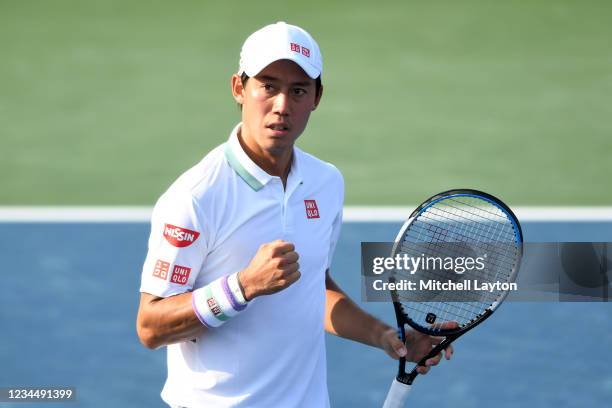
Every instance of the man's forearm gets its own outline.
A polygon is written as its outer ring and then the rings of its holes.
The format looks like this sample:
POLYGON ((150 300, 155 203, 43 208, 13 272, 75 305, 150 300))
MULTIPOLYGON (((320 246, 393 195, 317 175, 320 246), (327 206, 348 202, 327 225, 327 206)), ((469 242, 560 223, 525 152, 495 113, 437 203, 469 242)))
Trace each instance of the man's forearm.
POLYGON ((376 347, 381 347, 381 338, 384 332, 394 329, 378 319, 365 312, 346 295, 338 286, 328 274, 326 277, 326 293, 325 330, 332 334, 376 347))
POLYGON ((137 329, 138 335, 141 341, 146 347, 154 349, 170 344, 191 340, 202 334, 206 329, 202 324, 193 310, 192 303, 192 292, 187 292, 182 294, 165 298, 161 298, 145 293, 141 293, 141 298, 137 321, 137 329))

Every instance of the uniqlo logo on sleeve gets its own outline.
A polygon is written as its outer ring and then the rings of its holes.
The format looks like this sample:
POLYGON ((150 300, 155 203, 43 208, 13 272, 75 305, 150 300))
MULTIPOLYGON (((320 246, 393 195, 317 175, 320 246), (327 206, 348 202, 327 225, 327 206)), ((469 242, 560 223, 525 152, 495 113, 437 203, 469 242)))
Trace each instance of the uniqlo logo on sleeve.
POLYGON ((185 285, 188 281, 191 269, 191 268, 179 265, 175 265, 170 279, 170 282, 181 285, 185 285))
POLYGON ((157 260, 152 275, 161 279, 166 280, 167 278, 170 264, 161 260, 157 260))
POLYGON ((165 224, 163 234, 166 240, 172 245, 176 247, 186 247, 190 245, 197 240, 200 234, 199 232, 180 227, 170 224, 165 224))
POLYGON ((310 50, 308 48, 304 47, 302 47, 301 50, 301 52, 304 56, 309 57, 310 57, 310 50))
POLYGON ((306 215, 308 219, 319 218, 319 212, 316 201, 314 200, 304 200, 306 212, 306 215))
POLYGON ((291 51, 300 53, 300 45, 295 43, 290 43, 291 51))

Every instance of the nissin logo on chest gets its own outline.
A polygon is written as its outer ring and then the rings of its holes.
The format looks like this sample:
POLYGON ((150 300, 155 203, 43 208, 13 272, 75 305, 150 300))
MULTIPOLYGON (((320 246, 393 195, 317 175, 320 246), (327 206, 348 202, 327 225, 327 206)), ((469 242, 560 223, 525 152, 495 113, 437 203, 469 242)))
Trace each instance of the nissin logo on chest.
POLYGON ((195 231, 180 227, 170 224, 165 224, 163 234, 166 240, 172 245, 176 247, 186 247, 190 245, 198 239, 200 233, 195 231))
POLYGON ((304 200, 306 212, 306 215, 308 219, 320 218, 319 213, 319 211, 317 205, 316 200, 304 200))

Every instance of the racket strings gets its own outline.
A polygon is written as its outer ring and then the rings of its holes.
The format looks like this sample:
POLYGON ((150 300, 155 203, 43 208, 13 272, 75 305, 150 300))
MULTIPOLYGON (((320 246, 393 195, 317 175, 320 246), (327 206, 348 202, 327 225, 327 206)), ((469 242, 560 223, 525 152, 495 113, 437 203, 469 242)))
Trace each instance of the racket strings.
MULTIPOLYGON (((405 272, 414 275, 421 271, 434 275, 438 274, 441 278, 450 278, 451 280, 469 278, 474 274, 473 270, 466 270, 460 274, 451 269, 445 269, 443 266, 443 258, 456 258, 465 257, 466 253, 461 251, 457 244, 448 244, 444 247, 436 248, 432 246, 427 246, 404 244, 401 248, 402 253, 419 254, 424 256, 423 252, 427 252, 428 256, 432 254, 441 260, 437 265, 433 262, 435 266, 442 266, 439 268, 430 268, 430 259, 425 259, 419 269, 415 271, 405 272)), ((486 259, 487 265, 494 266, 491 268, 486 268, 477 272, 478 277, 488 280, 501 280, 508 281, 511 277, 510 273, 513 263, 501 254, 488 251, 486 259)), ((481 249, 487 251, 486 247, 481 249)))
MULTIPOLYGON (((500 244, 493 244, 490 242, 481 242, 483 243, 478 243, 477 247, 483 249, 487 254, 491 254, 495 255, 499 257, 501 262, 506 261, 510 261, 507 266, 512 266, 514 263, 514 259, 510 260, 505 254, 505 253, 499 250, 500 244)), ((432 242, 427 244, 429 249, 435 246, 439 247, 441 249, 449 249, 448 242, 467 242, 463 239, 454 241, 438 241, 434 233, 434 239, 437 242, 432 242), (446 245, 441 245, 441 242, 448 244, 446 245)), ((423 246, 423 244, 416 241, 402 241, 401 247, 403 252, 407 252, 406 249, 416 249, 423 246), (412 246, 411 248, 411 243, 419 247, 412 246)), ((426 228, 430 229, 434 228, 430 225, 426 225, 426 228)), ((418 230, 419 226, 418 226, 413 227, 418 230)), ((461 238, 468 238, 466 235, 461 238)))
POLYGON ((464 248, 454 244, 458 242, 470 242, 471 246, 481 250, 488 255, 487 264, 494 266, 488 269, 497 272, 494 276, 489 275, 485 273, 485 277, 497 280, 501 278, 509 279, 516 260, 516 254, 508 255, 508 248, 514 251, 518 250, 515 245, 502 242, 481 242, 474 244, 472 237, 464 234, 455 234, 451 240, 441 240, 440 237, 445 237, 449 235, 443 232, 447 229, 431 224, 420 223, 417 221, 413 227, 413 231, 406 235, 406 239, 401 243, 401 251, 405 253, 416 251, 426 245, 426 249, 431 251, 436 247, 440 249, 439 255, 454 256, 459 257, 466 254, 460 251, 464 248), (410 239, 414 234, 417 239, 410 239), (424 225, 425 231, 421 229, 424 225), (427 244, 420 244, 423 242, 427 242, 427 244))
MULTIPOLYGON (((474 257, 480 252, 487 254, 486 269, 477 272, 478 282, 509 282, 513 279, 514 271, 519 254, 519 249, 516 244, 516 232, 513 224, 506 214, 496 206, 482 199, 469 197, 444 199, 428 208, 414 220, 405 233, 398 252, 419 257, 424 250, 428 256, 441 257, 474 257)), ((492 291, 454 291, 450 300, 448 291, 423 291, 415 296, 415 292, 403 291, 397 294, 399 300, 413 322, 424 327, 431 329, 431 316, 435 314, 435 321, 457 320, 461 328, 476 319, 505 294, 506 290, 496 289, 492 291)), ((412 275, 398 274, 404 278, 424 280, 433 279, 443 282, 456 282, 465 280, 476 274, 471 271, 464 274, 458 274, 452 269, 448 270, 443 268, 425 269, 421 268, 412 275)))
POLYGON ((427 248, 420 246, 413 247, 405 245, 401 247, 403 253, 418 254, 424 256, 423 252, 427 252, 427 259, 423 260, 418 269, 414 271, 398 272, 403 276, 409 274, 415 278, 420 276, 413 276, 419 274, 426 274, 452 280, 480 278, 481 280, 492 281, 510 281, 512 277, 511 273, 514 263, 501 254, 497 255, 491 252, 485 252, 488 257, 481 257, 483 264, 486 262, 485 269, 479 270, 474 268, 470 269, 465 268, 464 272, 456 272, 447 261, 445 265, 450 267, 445 269, 443 260, 449 257, 460 258, 466 256, 465 252, 461 253, 448 247, 437 249, 431 247, 427 248), (431 254, 437 257, 440 262, 431 262, 431 254))
POLYGON ((465 212, 466 210, 460 207, 465 207, 470 215, 477 215, 484 219, 491 220, 497 219, 501 224, 505 225, 508 220, 507 215, 496 206, 489 203, 487 203, 484 207, 482 198, 468 197, 463 197, 461 198, 449 198, 444 201, 444 205, 456 208, 460 211, 465 212), (454 206, 448 203, 454 203, 454 206), (480 204, 478 206, 474 203, 480 204))
POLYGON ((421 220, 423 222, 427 220, 455 223, 462 223, 460 228, 452 228, 445 231, 446 234, 459 234, 476 241, 492 240, 496 241, 503 240, 514 239, 515 234, 513 228, 507 229, 508 225, 495 220, 482 217, 482 223, 470 217, 466 217, 464 211, 452 206, 448 206, 451 210, 444 208, 431 208, 429 212, 420 216, 425 218, 421 220), (498 223, 498 225, 493 224, 498 223))

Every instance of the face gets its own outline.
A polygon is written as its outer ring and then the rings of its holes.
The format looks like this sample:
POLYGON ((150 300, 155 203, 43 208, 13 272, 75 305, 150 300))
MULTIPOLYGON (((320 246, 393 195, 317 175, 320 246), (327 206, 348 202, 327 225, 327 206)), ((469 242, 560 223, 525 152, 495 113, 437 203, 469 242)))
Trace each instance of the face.
POLYGON ((317 107, 321 95, 316 95, 315 80, 310 78, 295 62, 287 60, 279 60, 269 65, 254 77, 248 79, 244 88, 238 75, 232 76, 232 89, 235 100, 242 105, 242 127, 241 136, 243 141, 253 153, 276 156, 291 151, 295 141, 305 129, 311 112, 317 107))

